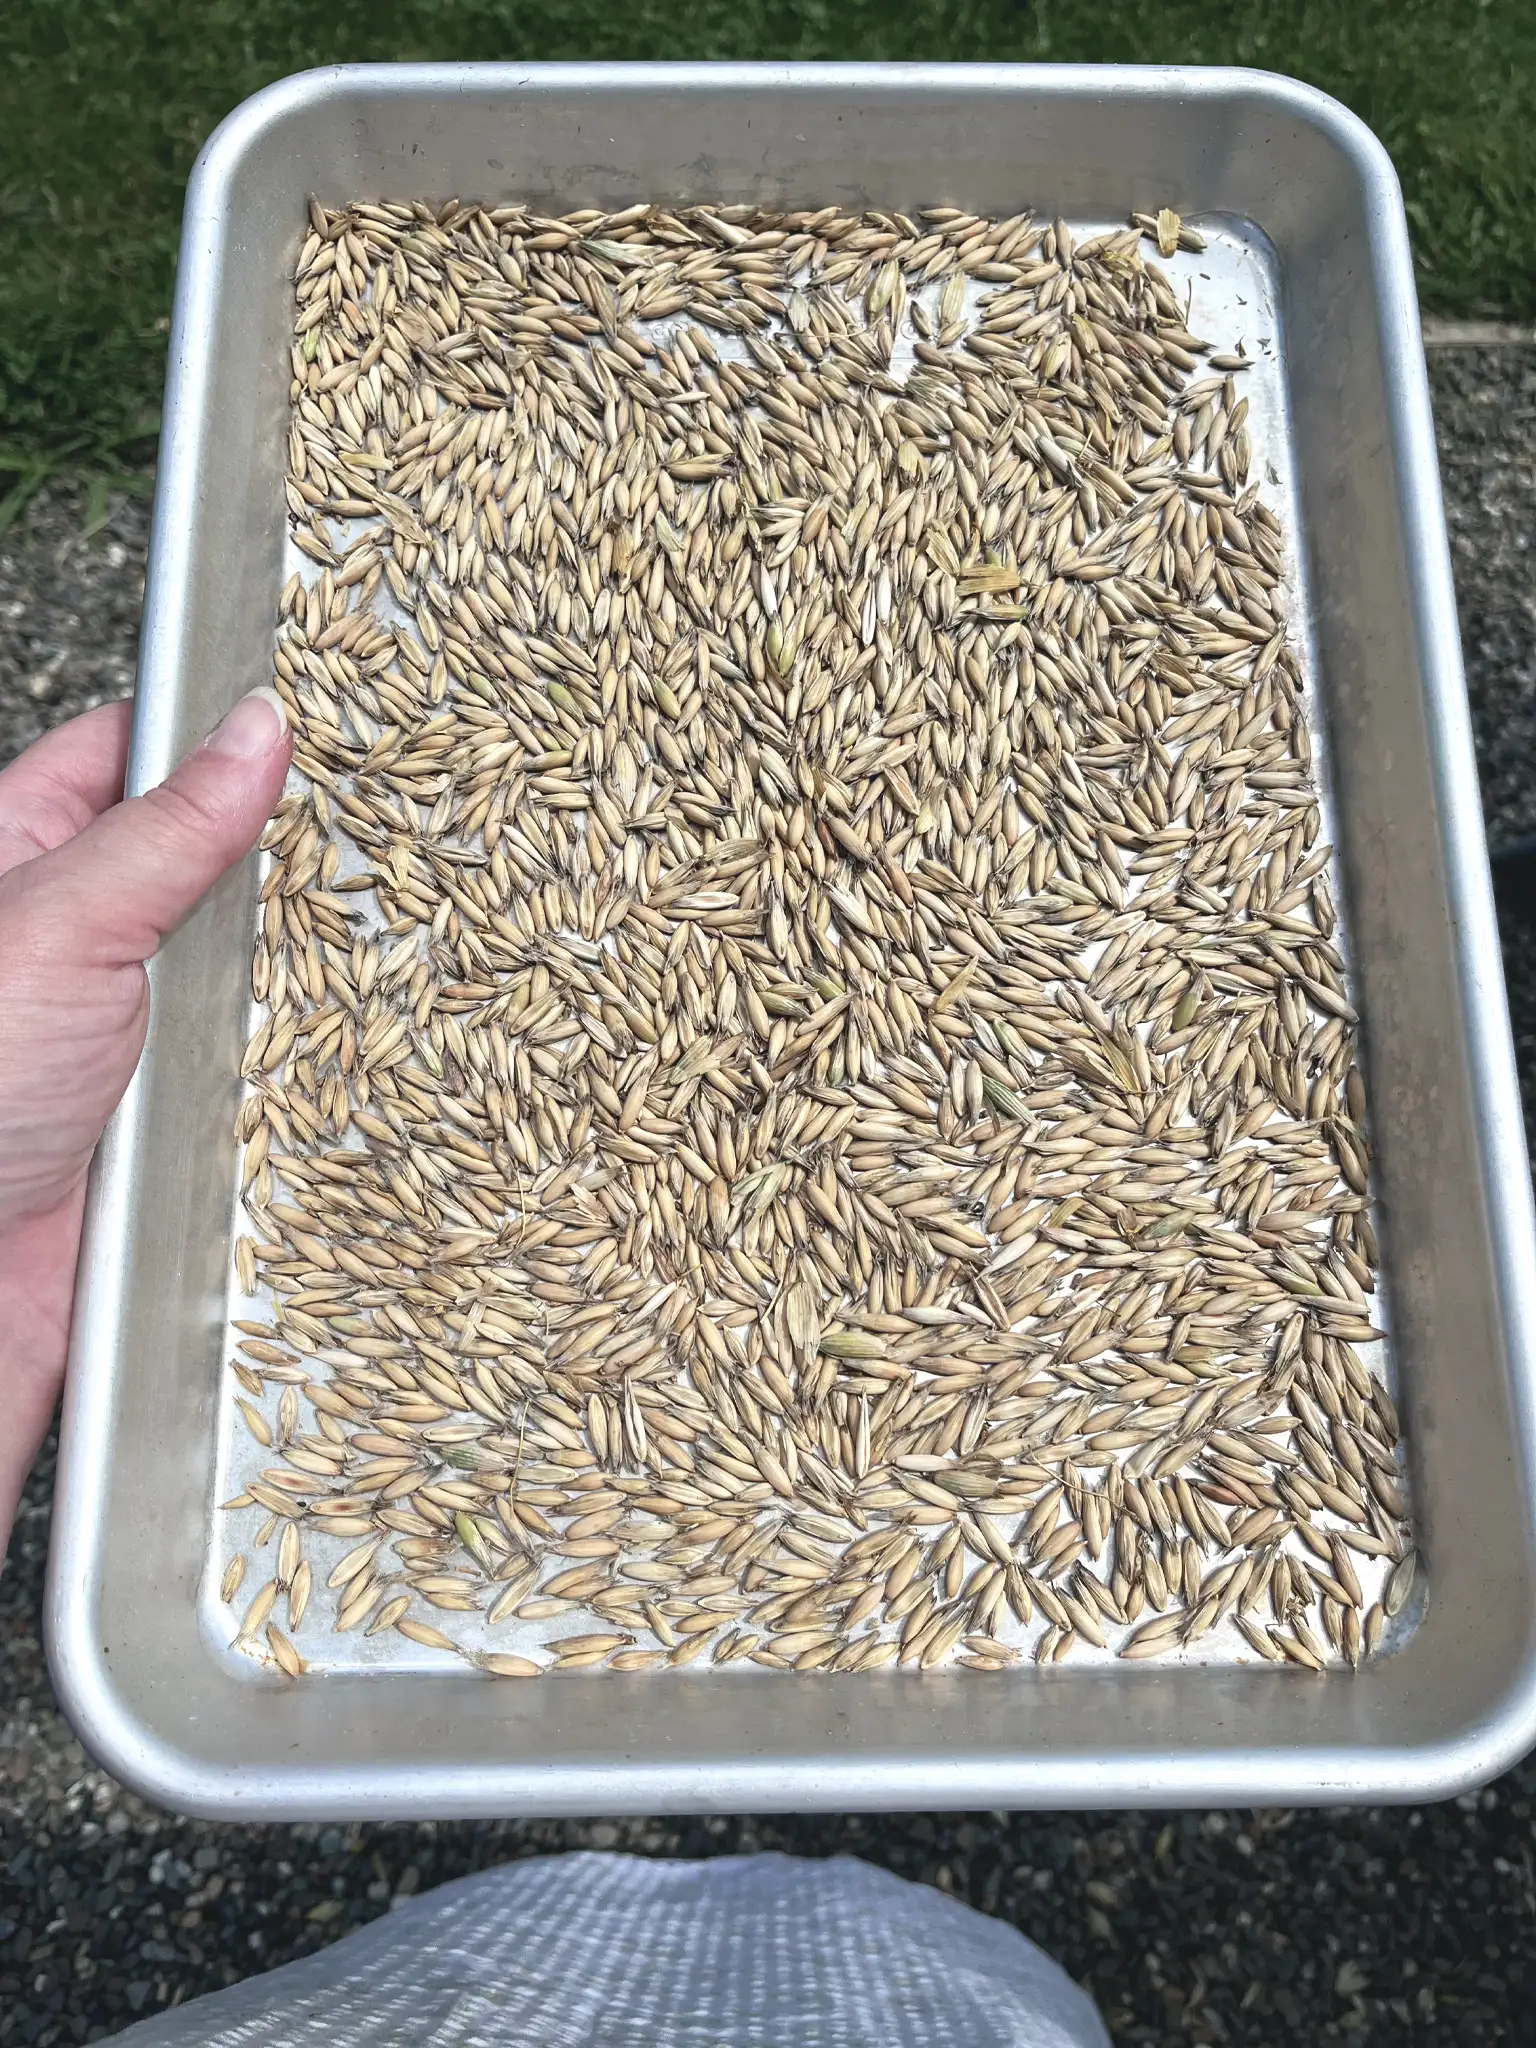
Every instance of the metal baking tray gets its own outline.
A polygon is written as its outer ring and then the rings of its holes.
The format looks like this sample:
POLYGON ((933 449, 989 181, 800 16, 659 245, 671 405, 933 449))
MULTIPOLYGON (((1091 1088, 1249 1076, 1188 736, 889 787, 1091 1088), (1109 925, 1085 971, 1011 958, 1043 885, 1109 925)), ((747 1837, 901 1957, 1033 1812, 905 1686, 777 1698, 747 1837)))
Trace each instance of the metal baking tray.
POLYGON ((246 1016, 258 863, 230 875, 156 958, 147 1054, 98 1156, 80 1272, 47 1613, 54 1681, 82 1740, 128 1784, 175 1807, 242 1818, 836 1807, 1168 1804, 1439 1797, 1497 1771, 1536 1739, 1536 1372, 1536 1235, 1479 813, 1405 221, 1387 154, 1355 118, 1312 89, 1258 72, 1105 67, 489 66, 340 67, 283 81, 237 109, 204 150, 187 196, 129 786, 152 786, 239 691, 266 678, 287 535, 282 495, 292 271, 309 196, 532 199, 554 210, 652 200, 1035 209, 1088 227, 1168 204, 1208 234, 1206 254, 1180 261, 1196 328, 1257 358, 1249 391, 1265 493, 1292 530, 1291 595, 1327 777, 1355 988, 1365 1022, 1394 1385, 1406 1417, 1417 1535, 1428 1564, 1428 1607, 1355 1677, 1222 1661, 795 1679, 712 1670, 494 1685, 430 1657, 381 1669, 328 1667, 292 1686, 233 1656, 206 1587, 218 1484, 230 1471, 223 1364, 230 1300, 232 1120, 246 1016))

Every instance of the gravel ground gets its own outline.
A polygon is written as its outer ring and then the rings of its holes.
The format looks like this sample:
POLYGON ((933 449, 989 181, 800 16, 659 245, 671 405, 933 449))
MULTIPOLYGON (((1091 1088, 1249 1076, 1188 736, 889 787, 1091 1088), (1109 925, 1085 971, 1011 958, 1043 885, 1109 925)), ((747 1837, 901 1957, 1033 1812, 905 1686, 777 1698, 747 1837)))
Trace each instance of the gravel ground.
MULTIPOLYGON (((59 1719, 39 1648, 38 1617, 51 1488, 51 1450, 29 1488, 0 1593, 0 2044, 98 2040, 140 2015, 312 1950, 386 1909, 391 1899, 507 1858, 585 1845, 691 1857, 773 1846, 806 1854, 852 1851, 1014 1921, 1095 1993, 1118 2044, 1217 2043, 1246 2048, 1301 2042, 1478 2044, 1536 2042, 1536 1763, 1528 1762, 1485 1791, 1425 1809, 1057 1815, 972 1814, 260 1828, 181 1821, 149 1808, 90 1765, 59 1719)), ((1536 350, 1441 350, 1431 359, 1457 579, 1490 832, 1496 841, 1536 831, 1536 604, 1528 577, 1536 530, 1536 350)), ((129 686, 147 522, 142 503, 122 504, 99 535, 79 543, 80 500, 54 492, 0 548, 0 761, 56 720, 129 686)), ((1527 1106, 1536 1106, 1536 943, 1518 887, 1505 891, 1506 958, 1527 1106)))
POLYGON ((83 540, 84 501, 80 493, 54 488, 34 500, 22 520, 0 539, 0 764, 8 760, 51 727, 102 702, 132 693, 149 526, 148 496, 117 499, 101 529, 83 540))

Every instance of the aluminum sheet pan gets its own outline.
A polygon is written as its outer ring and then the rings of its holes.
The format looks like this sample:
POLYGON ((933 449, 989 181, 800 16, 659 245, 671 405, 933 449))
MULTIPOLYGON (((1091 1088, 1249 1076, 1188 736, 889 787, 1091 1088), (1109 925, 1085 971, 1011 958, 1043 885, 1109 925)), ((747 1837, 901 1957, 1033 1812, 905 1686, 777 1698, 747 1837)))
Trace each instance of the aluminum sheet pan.
POLYGON ((243 1473, 223 1376, 230 1316, 250 1312, 231 1276, 234 1073, 247 1025, 258 862, 228 878, 154 963, 155 1015, 144 1065, 101 1150, 82 1265, 49 1610, 55 1680, 83 1738, 118 1774, 171 1804, 246 1817, 940 1804, 1093 1804, 1429 1796, 1483 1777, 1526 1747, 1535 1727, 1530 1194, 1479 819, 1406 234, 1391 165, 1361 124, 1315 91, 1264 74, 1114 67, 346 67, 287 80, 238 109, 205 149, 188 197, 140 676, 131 786, 151 785, 239 689, 265 678, 286 547, 281 494, 291 273, 307 195, 534 199, 554 210, 656 199, 1060 212, 1082 233, 1167 202, 1204 229, 1209 247, 1167 265, 1190 292, 1192 326, 1220 347, 1245 343, 1255 472, 1289 533, 1288 602, 1303 659, 1372 1084, 1391 1356, 1376 1361, 1403 1403, 1430 1600, 1357 1678, 1240 1665, 1224 1636, 1156 1667, 1090 1659, 1050 1671, 885 1673, 817 1683, 740 1669, 493 1686, 398 1638, 305 1636, 316 1676, 290 1688, 231 1651, 216 1588, 226 1546, 250 1535, 213 1511, 243 1473))

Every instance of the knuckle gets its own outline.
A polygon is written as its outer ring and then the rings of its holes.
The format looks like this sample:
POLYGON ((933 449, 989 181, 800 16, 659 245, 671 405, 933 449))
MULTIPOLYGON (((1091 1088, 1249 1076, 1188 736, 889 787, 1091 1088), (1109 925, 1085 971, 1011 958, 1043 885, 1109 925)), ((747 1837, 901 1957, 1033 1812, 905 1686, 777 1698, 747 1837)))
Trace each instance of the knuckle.
POLYGON ((203 842, 212 837, 222 837, 228 822, 228 805, 201 779, 178 773, 139 798, 153 834, 170 846, 184 846, 189 840, 203 842))
POLYGON ((53 919, 49 905, 51 875, 42 861, 28 861, 0 876, 0 951, 12 965, 18 957, 34 953, 53 919))

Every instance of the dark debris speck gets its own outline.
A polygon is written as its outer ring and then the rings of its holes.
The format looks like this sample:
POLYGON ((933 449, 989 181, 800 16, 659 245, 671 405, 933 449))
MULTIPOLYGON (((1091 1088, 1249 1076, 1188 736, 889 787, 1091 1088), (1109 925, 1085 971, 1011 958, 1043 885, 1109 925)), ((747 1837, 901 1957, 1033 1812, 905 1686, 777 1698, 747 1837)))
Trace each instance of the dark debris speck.
MULTIPOLYGON (((1275 2048, 1303 2042, 1489 2048, 1536 2040, 1536 1765, 1529 1761, 1483 1792, 1420 1809, 1179 1813, 893 1815, 248 1828, 176 1819, 146 1806, 89 1763, 57 1715, 39 1647, 38 1620, 52 1478, 51 1448, 29 1486, 0 1593, 0 2048, 93 2041, 156 2009, 308 1952, 387 1910, 390 1899, 508 1858, 581 1846, 696 1857, 772 1846, 810 1855, 851 1851, 1017 1923, 1095 1993, 1120 2048, 1186 2043, 1275 2048)), ((1536 541, 1536 351, 1443 351, 1431 368, 1469 675, 1490 824, 1497 837, 1536 831, 1536 607, 1529 572, 1536 541)), ((142 506, 125 506, 92 542, 68 549, 79 502, 56 491, 0 547, 0 759, 56 719, 128 686, 147 528, 142 506), (26 687, 64 649, 46 693, 26 687)), ((1526 1101, 1536 1101, 1536 934, 1512 923, 1505 938, 1526 1101)))

